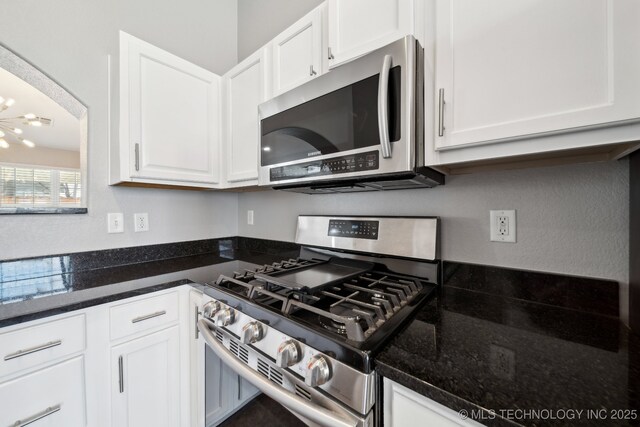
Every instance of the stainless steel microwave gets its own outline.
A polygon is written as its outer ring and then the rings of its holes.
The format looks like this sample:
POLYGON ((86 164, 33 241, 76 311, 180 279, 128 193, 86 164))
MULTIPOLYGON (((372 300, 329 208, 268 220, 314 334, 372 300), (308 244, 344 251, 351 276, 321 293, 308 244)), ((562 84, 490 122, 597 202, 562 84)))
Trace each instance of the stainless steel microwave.
POLYGON ((338 67, 311 81, 260 105, 260 159, 259 184, 279 189, 309 193, 324 193, 430 187, 444 183, 444 175, 425 166, 424 133, 424 103, 423 50, 414 37, 408 36, 386 46, 338 67))

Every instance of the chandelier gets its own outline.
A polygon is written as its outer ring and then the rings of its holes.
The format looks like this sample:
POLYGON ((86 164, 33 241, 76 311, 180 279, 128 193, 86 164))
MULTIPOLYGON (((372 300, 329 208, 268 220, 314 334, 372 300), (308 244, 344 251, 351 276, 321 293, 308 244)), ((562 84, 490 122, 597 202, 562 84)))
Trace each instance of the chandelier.
MULTIPOLYGON (((8 149, 10 146, 9 142, 5 138, 10 136, 16 141, 25 145, 30 148, 35 147, 35 143, 22 137, 23 130, 17 126, 23 125, 36 127, 49 126, 52 124, 52 120, 47 118, 37 116, 31 112, 20 116, 12 117, 0 117, 0 148, 8 149)), ((11 98, 6 99, 0 96, 0 116, 3 113, 15 104, 15 100, 11 98)))

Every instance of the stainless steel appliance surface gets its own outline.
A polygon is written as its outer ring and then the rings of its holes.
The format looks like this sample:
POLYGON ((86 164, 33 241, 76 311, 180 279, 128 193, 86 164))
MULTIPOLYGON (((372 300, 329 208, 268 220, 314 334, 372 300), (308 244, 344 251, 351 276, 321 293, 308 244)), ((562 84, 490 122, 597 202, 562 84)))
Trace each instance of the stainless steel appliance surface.
POLYGON ((435 293, 440 280, 440 263, 438 259, 438 218, 299 216, 295 241, 302 245, 299 257, 227 276, 222 275, 206 289, 206 301, 201 308, 202 315, 198 321, 198 328, 207 344, 222 361, 253 385, 309 425, 334 426, 375 426, 381 422, 378 403, 381 385, 376 375, 373 359, 400 327, 435 293))
POLYGON ((261 130, 259 184, 281 189, 314 194, 430 187, 444 183, 444 175, 425 166, 424 125, 424 92, 423 49, 412 35, 406 37, 334 69, 325 74, 259 106, 261 130))

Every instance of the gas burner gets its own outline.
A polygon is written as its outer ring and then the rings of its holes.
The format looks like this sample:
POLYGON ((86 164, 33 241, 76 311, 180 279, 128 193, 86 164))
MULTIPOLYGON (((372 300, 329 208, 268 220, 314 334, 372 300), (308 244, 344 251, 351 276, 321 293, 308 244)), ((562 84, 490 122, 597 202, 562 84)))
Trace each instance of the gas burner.
POLYGON ((341 335, 347 335, 347 323, 358 323, 362 317, 356 312, 358 307, 352 304, 344 303, 346 304, 337 303, 330 307, 329 312, 344 320, 344 322, 339 321, 334 318, 328 318, 323 315, 319 315, 318 318, 319 323, 326 329, 341 335))
POLYGON ((349 304, 343 304, 337 303, 339 304, 332 305, 329 311, 334 314, 338 316, 353 320, 353 319, 357 320, 361 317, 354 311, 358 309, 357 305, 349 304))
POLYGON ((339 335, 346 335, 347 333, 345 324, 340 323, 335 321, 331 319, 327 319, 322 316, 318 316, 318 320, 320 324, 323 328, 339 335))

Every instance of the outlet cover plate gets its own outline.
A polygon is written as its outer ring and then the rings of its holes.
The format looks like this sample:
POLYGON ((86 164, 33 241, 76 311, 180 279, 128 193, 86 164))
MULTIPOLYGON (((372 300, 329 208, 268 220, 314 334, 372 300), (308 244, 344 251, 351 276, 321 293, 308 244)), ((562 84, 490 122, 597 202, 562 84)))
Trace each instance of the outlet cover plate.
POLYGON ((148 213, 135 213, 134 216, 134 232, 144 232, 149 231, 149 224, 148 213))
POLYGON ((490 210, 490 241, 516 243, 516 210, 490 210))
POLYGON ((516 355, 513 350, 494 344, 490 344, 490 370, 496 377, 508 380, 514 380, 516 371, 516 355))

